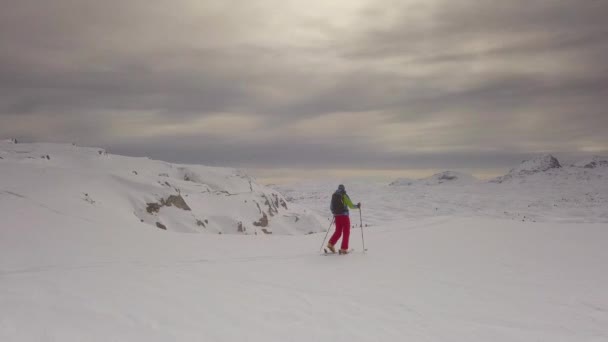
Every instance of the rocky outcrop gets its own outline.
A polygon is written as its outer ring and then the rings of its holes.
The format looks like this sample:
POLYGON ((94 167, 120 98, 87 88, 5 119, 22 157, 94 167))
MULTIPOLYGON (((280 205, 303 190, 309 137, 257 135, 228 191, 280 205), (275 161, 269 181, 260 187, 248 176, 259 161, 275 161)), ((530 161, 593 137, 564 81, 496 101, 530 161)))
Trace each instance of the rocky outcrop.
POLYGON ((426 178, 418 180, 414 180, 405 178, 400 178, 390 183, 389 186, 401 186, 424 185, 453 184, 468 184, 477 181, 477 179, 471 175, 454 171, 443 171, 445 172, 438 173, 426 178))
POLYGON ((269 222, 268 219, 268 218, 265 212, 262 212, 262 216, 258 221, 254 222, 253 223, 254 226, 265 227, 267 227, 269 222))
POLYGON ((450 183, 454 184, 459 183, 468 183, 472 182, 476 180, 473 176, 466 174, 454 171, 446 171, 434 175, 424 180, 428 184, 439 184, 450 183))
POLYGON ((406 178, 399 178, 393 181, 394 182, 389 183, 389 186, 408 186, 413 185, 417 182, 415 180, 406 178))
POLYGON ((172 206, 183 210, 190 211, 191 209, 187 204, 181 195, 171 195, 166 199, 161 199, 159 203, 151 202, 153 203, 147 203, 146 211, 150 214, 158 213, 161 207, 165 207, 172 206))

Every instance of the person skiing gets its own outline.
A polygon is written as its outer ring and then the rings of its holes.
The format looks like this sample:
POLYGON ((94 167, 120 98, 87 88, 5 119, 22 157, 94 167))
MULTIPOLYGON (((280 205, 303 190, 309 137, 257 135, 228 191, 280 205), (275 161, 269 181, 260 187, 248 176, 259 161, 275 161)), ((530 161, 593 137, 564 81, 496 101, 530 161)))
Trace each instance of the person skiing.
POLYGON ((340 184, 332 196, 330 208, 335 220, 335 231, 328 243, 327 247, 332 253, 336 253, 335 246, 342 235, 342 240, 341 247, 339 251, 340 254, 347 254, 350 234, 350 229, 349 208, 352 209, 361 208, 361 203, 354 205, 346 192, 344 185, 340 184))

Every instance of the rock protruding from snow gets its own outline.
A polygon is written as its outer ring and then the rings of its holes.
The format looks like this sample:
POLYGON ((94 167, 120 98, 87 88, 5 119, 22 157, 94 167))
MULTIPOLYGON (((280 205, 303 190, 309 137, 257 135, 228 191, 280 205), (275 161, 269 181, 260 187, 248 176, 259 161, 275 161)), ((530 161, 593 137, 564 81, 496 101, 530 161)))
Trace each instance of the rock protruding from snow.
POLYGON ((468 184, 476 181, 476 178, 471 175, 459 172, 453 171, 445 171, 440 173, 433 175, 423 180, 427 185, 445 184, 468 184))
POLYGON ((584 160, 576 163, 571 166, 583 168, 592 169, 600 167, 608 167, 608 157, 593 156, 591 159, 584 160))
POLYGON ((187 211, 191 211, 191 208, 187 204, 181 195, 171 195, 166 198, 168 199, 161 198, 160 203, 147 203, 146 210, 149 214, 158 213, 161 207, 168 207, 173 206, 180 209, 187 211))
POLYGON ((459 172, 453 171, 443 171, 445 172, 438 173, 426 178, 415 180, 404 178, 400 178, 390 183, 389 186, 402 186, 425 185, 453 184, 455 185, 462 184, 468 184, 473 183, 478 180, 471 175, 459 172))
POLYGON ((394 182, 389 183, 389 186, 410 186, 415 184, 416 182, 417 181, 412 179, 406 178, 399 178, 393 181, 394 182))
POLYGON ((521 177, 549 171, 549 170, 562 168, 557 158, 550 154, 544 154, 540 156, 529 160, 523 161, 519 166, 515 168, 510 170, 508 174, 497 178, 490 182, 500 183, 512 179, 516 177, 521 177))

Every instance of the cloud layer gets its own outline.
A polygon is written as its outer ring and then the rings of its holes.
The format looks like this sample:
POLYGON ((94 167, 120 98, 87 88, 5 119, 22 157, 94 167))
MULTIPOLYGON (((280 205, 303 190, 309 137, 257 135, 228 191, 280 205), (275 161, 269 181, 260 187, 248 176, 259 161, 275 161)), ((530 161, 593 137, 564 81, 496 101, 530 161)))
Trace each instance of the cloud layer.
POLYGON ((118 152, 149 155, 168 160, 251 167, 332 167, 355 168, 504 167, 528 153, 546 151, 566 154, 607 152, 608 121, 608 26, 605 19, 607 1, 447 1, 287 1, 271 0, 250 2, 178 0, 167 3, 136 0, 80 1, 58 0, 44 1, 8 1, 0 15, 0 135, 39 141, 66 141, 105 146, 118 152))

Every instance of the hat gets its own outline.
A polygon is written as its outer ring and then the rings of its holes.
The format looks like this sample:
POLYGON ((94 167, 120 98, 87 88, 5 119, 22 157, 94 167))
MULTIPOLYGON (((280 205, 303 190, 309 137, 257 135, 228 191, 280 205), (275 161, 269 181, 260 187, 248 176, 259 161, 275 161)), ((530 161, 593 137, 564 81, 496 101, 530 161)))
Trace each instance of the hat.
POLYGON ((338 186, 338 190, 341 191, 345 191, 345 188, 343 184, 341 184, 338 186))

